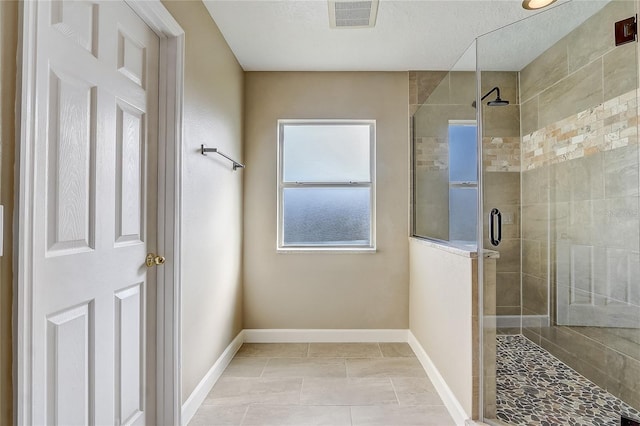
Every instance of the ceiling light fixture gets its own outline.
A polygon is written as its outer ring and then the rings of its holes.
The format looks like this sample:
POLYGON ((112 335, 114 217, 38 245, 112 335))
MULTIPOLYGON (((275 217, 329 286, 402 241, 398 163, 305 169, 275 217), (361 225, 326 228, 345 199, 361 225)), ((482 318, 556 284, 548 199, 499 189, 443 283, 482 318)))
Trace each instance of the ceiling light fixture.
POLYGON ((548 6, 555 2, 557 0, 525 0, 522 2, 522 6, 524 9, 531 10, 535 10, 543 8, 548 6))

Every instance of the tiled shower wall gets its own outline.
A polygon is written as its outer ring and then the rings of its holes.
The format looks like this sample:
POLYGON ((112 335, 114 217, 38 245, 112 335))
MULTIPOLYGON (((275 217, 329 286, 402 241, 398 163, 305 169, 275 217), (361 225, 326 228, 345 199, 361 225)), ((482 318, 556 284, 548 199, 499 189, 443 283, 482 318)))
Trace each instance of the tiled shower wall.
POLYGON ((524 334, 597 384, 636 408, 640 408, 640 311, 639 196, 637 57, 637 43, 614 47, 613 22, 635 15, 635 2, 613 1, 595 15, 532 62, 520 72, 520 94, 522 102, 522 313, 531 316, 550 316, 550 324, 525 322, 524 334))
MULTIPOLYGON (((510 101, 509 106, 493 107, 483 104, 483 163, 484 217, 488 218, 492 208, 498 208, 502 214, 503 221, 501 242, 496 248, 491 245, 489 239, 488 221, 485 220, 484 247, 500 252, 500 256, 496 264, 496 315, 520 315, 520 275, 521 269, 520 248, 520 151, 520 112, 518 82, 517 72, 481 72, 481 91, 483 95, 495 87, 499 87, 502 99, 510 101)), ((494 99, 491 95, 487 100, 494 99)))

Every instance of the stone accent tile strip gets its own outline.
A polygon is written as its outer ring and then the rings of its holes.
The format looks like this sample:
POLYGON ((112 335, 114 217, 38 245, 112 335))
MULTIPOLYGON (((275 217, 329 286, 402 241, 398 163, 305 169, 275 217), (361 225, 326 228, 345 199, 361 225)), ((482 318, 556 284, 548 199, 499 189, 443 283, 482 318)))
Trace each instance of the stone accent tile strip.
POLYGON ((483 137, 483 167, 485 171, 494 172, 520 172, 520 163, 521 165, 520 155, 521 145, 519 137, 483 137))
POLYGON ((448 158, 449 153, 448 148, 448 142, 445 138, 429 137, 417 137, 415 143, 415 165, 422 170, 429 171, 434 171, 447 170, 449 161, 448 158))
POLYGON ((522 170, 529 170, 587 156, 599 152, 607 151, 626 146, 638 144, 638 102, 639 90, 633 90, 603 103, 523 136, 522 141, 522 170))
MULTIPOLYGON (((496 172, 520 172, 520 137, 485 137, 483 140, 483 167, 485 171, 496 172)), ((438 171, 447 170, 449 161, 448 141, 444 138, 432 137, 418 137, 415 143, 415 165, 423 171, 438 171)))

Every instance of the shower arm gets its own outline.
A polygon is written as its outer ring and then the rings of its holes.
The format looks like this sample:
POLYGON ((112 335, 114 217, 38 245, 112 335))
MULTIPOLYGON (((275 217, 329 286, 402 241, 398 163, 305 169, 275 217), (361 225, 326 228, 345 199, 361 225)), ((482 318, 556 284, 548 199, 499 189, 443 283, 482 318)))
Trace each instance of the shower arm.
POLYGON ((497 92, 497 99, 499 100, 501 99, 500 95, 500 91, 499 87, 495 87, 492 89, 481 98, 481 102, 485 99, 492 93, 495 91, 497 92))

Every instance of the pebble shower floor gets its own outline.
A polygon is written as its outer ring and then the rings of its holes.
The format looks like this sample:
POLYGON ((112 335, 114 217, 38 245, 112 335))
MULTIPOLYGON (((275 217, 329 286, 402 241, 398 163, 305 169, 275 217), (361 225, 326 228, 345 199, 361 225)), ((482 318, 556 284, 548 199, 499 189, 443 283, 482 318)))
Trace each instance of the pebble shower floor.
POLYGON ((608 425, 620 425, 620 415, 624 413, 636 418, 640 418, 640 413, 614 396, 594 384, 543 349, 521 335, 497 337, 497 419, 512 425, 577 425, 581 426, 608 425))

